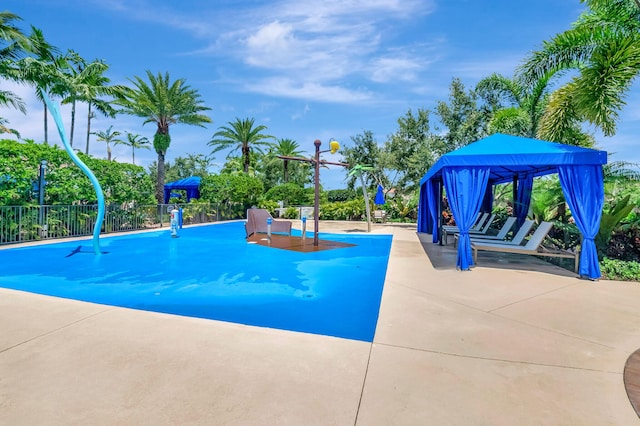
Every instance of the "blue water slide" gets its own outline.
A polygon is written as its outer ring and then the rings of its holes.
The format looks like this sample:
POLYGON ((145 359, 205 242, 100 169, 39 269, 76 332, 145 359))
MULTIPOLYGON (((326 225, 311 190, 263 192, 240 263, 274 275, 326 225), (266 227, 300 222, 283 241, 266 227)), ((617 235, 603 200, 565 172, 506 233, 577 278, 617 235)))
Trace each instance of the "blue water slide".
POLYGON ((58 105, 52 102, 44 91, 41 91, 42 96, 56 124, 60 136, 65 149, 73 161, 87 176, 90 180, 96 193, 98 204, 98 213, 94 227, 93 234, 93 248, 96 255, 102 254, 99 241, 100 232, 105 214, 105 202, 103 192, 98 180, 91 170, 82 162, 73 150, 65 133, 63 122, 59 110, 58 105))

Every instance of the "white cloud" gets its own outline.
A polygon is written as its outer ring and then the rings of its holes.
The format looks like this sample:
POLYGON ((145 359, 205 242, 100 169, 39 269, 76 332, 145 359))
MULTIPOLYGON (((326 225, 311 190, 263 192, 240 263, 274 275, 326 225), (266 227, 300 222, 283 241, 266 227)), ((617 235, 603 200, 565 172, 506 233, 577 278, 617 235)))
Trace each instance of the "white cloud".
POLYGON ((373 96, 370 92, 364 91, 355 91, 336 85, 325 85, 314 82, 304 82, 300 83, 284 78, 274 78, 262 80, 258 82, 248 83, 244 86, 244 90, 274 96, 280 96, 289 98, 306 99, 310 99, 321 102, 348 103, 359 103, 370 100, 373 96))
POLYGON ((402 81, 412 81, 416 79, 419 71, 422 68, 420 64, 408 58, 379 58, 373 62, 373 71, 371 74, 371 79, 376 82, 384 83, 385 82, 401 80, 402 81))
POLYGON ((303 110, 295 113, 291 116, 291 119, 294 121, 302 118, 309 113, 311 109, 310 108, 308 104, 306 104, 303 110))

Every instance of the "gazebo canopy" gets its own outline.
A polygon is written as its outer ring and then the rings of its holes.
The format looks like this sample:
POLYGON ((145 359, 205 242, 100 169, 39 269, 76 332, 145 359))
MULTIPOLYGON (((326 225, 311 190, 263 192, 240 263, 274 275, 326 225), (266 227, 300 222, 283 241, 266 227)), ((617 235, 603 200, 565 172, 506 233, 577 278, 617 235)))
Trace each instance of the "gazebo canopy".
POLYGON ((490 166, 490 173, 489 180, 494 184, 511 182, 514 176, 519 177, 526 175, 537 176, 556 173, 559 165, 601 165, 607 163, 607 152, 533 139, 501 134, 495 134, 444 155, 433 165, 420 181, 421 185, 428 180, 434 178, 441 178, 444 167, 458 166, 462 167, 477 166, 490 166))
POLYGON ((464 270, 472 266, 471 249, 468 231, 484 203, 490 198, 492 184, 512 182, 517 186, 518 198, 516 208, 519 220, 523 220, 529 205, 531 188, 534 177, 558 172, 564 193, 577 225, 584 237, 580 263, 580 274, 596 279, 600 274, 593 239, 599 228, 604 198, 602 167, 607 161, 607 152, 533 139, 500 134, 494 134, 457 150, 443 155, 420 181, 420 199, 418 225, 418 232, 430 232, 434 235, 433 242, 438 241, 438 223, 440 216, 438 209, 439 189, 443 184, 447 191, 449 203, 460 231, 460 243, 458 249, 458 267, 464 270))
POLYGON ((171 191, 176 190, 186 190, 187 200, 185 201, 189 202, 193 198, 199 198, 200 196, 199 188, 201 180, 201 178, 197 176, 193 176, 179 180, 164 184, 164 198, 165 204, 169 202, 171 191))

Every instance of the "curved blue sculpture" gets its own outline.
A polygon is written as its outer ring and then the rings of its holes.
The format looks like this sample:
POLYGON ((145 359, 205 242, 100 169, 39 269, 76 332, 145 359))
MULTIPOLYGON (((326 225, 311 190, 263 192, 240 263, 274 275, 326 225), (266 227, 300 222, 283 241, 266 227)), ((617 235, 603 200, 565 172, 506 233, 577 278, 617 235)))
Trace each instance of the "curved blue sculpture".
POLYGON ((90 180, 96 193, 98 204, 98 212, 96 222, 94 226, 93 237, 93 246, 95 254, 102 254, 99 242, 100 231, 104 220, 105 210, 105 203, 102 189, 97 179, 93 173, 78 157, 73 150, 66 136, 58 105, 53 103, 48 97, 45 92, 41 90, 42 97, 46 103, 53 118, 56 124, 57 128, 65 149, 73 161, 87 176, 90 180))

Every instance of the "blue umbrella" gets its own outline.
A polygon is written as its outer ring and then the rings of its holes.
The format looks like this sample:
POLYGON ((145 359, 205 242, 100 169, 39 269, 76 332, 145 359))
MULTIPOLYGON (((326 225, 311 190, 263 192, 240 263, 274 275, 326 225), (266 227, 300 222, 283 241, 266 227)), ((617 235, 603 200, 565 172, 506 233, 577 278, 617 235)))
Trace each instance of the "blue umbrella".
POLYGON ((384 196, 383 189, 382 185, 378 185, 377 191, 374 202, 375 204, 380 205, 384 204, 385 202, 384 196))

